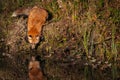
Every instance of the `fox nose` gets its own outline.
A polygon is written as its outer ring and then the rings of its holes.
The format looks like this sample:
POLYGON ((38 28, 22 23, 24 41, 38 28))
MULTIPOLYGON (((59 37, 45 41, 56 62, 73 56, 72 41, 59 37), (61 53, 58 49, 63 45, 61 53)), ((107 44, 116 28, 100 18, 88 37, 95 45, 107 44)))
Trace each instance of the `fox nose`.
POLYGON ((34 49, 35 49, 35 44, 33 44, 35 43, 31 44, 31 48, 34 49))

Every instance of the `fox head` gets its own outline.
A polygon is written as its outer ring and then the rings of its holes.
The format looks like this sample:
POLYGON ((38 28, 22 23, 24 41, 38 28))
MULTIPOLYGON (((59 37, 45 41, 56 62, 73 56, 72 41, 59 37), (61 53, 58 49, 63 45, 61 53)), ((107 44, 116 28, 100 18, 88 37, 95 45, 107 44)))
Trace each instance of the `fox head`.
POLYGON ((32 30, 28 31, 27 38, 28 38, 28 42, 31 44, 31 48, 34 49, 37 43, 38 44, 40 41, 40 32, 36 31, 38 30, 30 29, 32 30))

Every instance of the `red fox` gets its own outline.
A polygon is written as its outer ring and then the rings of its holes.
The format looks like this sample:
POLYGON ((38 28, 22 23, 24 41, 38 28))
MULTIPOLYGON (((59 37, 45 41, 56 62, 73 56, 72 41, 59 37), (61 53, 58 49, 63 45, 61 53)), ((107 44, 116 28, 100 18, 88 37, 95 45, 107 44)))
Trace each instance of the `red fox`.
POLYGON ((28 67, 29 69, 29 76, 30 80, 43 80, 43 74, 41 70, 39 61, 36 61, 34 56, 32 56, 32 60, 30 62, 28 67))
POLYGON ((20 9, 15 11, 12 16, 15 17, 19 16, 25 14, 23 15, 28 15, 27 30, 27 35, 28 41, 31 45, 32 49, 34 49, 37 43, 38 44, 39 43, 41 35, 43 25, 46 21, 47 17, 48 19, 48 14, 46 10, 38 7, 36 6, 35 6, 32 8, 20 9))

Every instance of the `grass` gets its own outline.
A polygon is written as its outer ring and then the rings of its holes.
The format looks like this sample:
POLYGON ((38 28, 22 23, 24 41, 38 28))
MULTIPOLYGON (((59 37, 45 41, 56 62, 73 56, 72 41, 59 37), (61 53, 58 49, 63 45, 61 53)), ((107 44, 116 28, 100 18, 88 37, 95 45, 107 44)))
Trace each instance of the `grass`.
POLYGON ((85 28, 85 32, 83 36, 83 43, 84 47, 87 57, 89 56, 89 52, 88 48, 89 44, 88 45, 89 41, 89 36, 90 38, 89 31, 88 33, 86 29, 85 28))

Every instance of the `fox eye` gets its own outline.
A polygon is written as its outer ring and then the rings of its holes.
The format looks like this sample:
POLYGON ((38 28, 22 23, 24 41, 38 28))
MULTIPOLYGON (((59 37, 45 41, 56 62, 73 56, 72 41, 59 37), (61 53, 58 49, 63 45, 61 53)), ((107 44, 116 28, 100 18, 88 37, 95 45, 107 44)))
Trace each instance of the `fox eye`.
POLYGON ((32 35, 28 35, 28 38, 31 39, 32 39, 32 35))
POLYGON ((29 35, 30 38, 33 38, 31 37, 33 36, 29 35))

